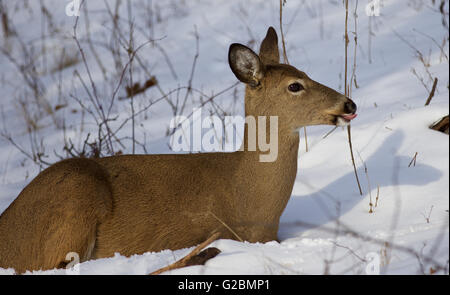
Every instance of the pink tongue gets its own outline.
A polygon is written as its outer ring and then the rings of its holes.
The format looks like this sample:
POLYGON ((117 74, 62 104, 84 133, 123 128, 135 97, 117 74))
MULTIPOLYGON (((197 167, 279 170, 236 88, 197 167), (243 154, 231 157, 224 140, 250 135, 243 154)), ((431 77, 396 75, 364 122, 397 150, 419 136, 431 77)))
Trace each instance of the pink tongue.
POLYGON ((343 118, 349 121, 350 121, 357 117, 357 114, 349 114, 347 115, 342 115, 343 118))

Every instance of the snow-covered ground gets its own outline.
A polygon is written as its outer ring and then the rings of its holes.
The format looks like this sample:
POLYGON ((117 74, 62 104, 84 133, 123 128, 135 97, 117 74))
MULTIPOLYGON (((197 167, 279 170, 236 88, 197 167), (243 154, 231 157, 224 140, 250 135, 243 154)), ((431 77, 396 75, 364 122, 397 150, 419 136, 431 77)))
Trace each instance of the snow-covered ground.
MULTIPOLYGON (((367 1, 358 1, 357 14, 356 86, 352 90, 352 97, 358 106, 358 118, 352 122, 352 139, 363 195, 359 195, 351 162, 346 130, 339 128, 324 138, 331 129, 328 125, 307 128, 309 152, 305 152, 303 132, 297 177, 290 201, 281 219, 280 242, 254 244, 221 239, 212 244, 223 252, 203 266, 194 266, 169 272, 175 274, 361 274, 376 272, 379 264, 381 274, 448 274, 449 244, 449 136, 427 127, 449 112, 449 61, 448 30, 443 26, 438 1, 383 0, 379 16, 368 17, 365 12, 367 1), (438 77, 436 92, 429 106, 424 105, 432 83, 431 78, 438 77), (369 199, 374 203, 378 190, 378 201, 373 213, 369 213, 369 199), (416 154, 416 164, 409 165, 416 154)), ((44 161, 52 163, 58 160, 69 137, 79 151, 88 133, 96 134, 98 130, 92 116, 72 97, 78 97, 94 112, 76 70, 92 92, 88 75, 72 36, 75 19, 65 14, 66 1, 48 0, 43 2, 50 17, 42 15, 39 1, 3 1, 15 34, 7 38, 0 33, 1 136, 0 141, 0 212, 4 211, 23 188, 42 168, 26 156, 42 152, 44 161), (26 76, 33 64, 41 93, 37 99, 14 62, 25 65, 22 69, 26 76), (75 56, 77 61, 58 72, 58 61, 75 56)), ((131 1, 136 46, 151 38, 156 41, 141 48, 133 65, 133 81, 144 82, 150 74, 156 77, 161 88, 153 87, 135 98, 135 110, 139 111, 171 90, 188 85, 194 60, 196 64, 191 86, 207 95, 218 93, 237 82, 227 63, 228 44, 239 42, 257 48, 270 24, 279 30, 279 9, 277 0, 232 1, 228 0, 156 1, 131 1), (194 59, 196 52, 195 31, 198 35, 198 59, 194 59)), ((288 0, 282 12, 289 62, 305 72, 313 79, 341 91, 344 83, 344 8, 341 1, 288 0)), ((116 39, 110 13, 114 13, 116 1, 89 1, 87 10, 81 9, 77 32, 101 101, 108 106, 128 57, 120 44, 122 66, 109 51, 116 39), (90 36, 86 35, 86 16, 88 12, 90 36), (91 38, 95 51, 90 46, 87 38, 91 38)), ((188 253, 191 248, 125 257, 119 256, 82 263, 79 267, 80 274, 146 274, 175 261, 188 253)), ((136 153, 170 153, 167 131, 173 112, 168 100, 161 100, 136 117, 136 153)), ((216 105, 206 104, 205 108, 216 111, 218 106, 230 114, 243 115, 243 84, 215 98, 216 105)), ((129 100, 116 99, 110 114, 117 119, 109 124, 115 130, 132 113, 129 100)), ((117 134, 123 145, 115 143, 115 152, 132 153, 131 120, 117 134)), ((349 78, 353 70, 355 1, 350 1, 349 32, 349 78)), ((127 41, 129 31, 127 6, 125 1, 118 9, 122 39, 127 41)), ((202 103, 198 92, 189 98, 183 114, 189 114, 202 103)), ((183 101, 186 90, 172 92, 169 98, 172 102, 183 101)), ((75 271, 51 270, 33 274, 63 274, 75 271)), ((0 269, 0 274, 10 274, 14 271, 0 269)), ((445 5, 447 24, 449 4, 446 0, 445 5)), ((125 96, 123 84, 117 96, 125 96)))

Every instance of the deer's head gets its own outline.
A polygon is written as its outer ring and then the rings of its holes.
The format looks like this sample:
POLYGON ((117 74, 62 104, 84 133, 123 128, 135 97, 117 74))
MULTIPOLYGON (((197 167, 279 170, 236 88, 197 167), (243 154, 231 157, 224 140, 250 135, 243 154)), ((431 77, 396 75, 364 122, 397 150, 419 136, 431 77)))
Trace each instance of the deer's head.
POLYGON ((304 126, 313 125, 346 125, 356 117, 356 105, 352 100, 334 90, 311 79, 303 72, 292 66, 280 63, 277 34, 271 26, 261 45, 259 56, 245 45, 234 43, 229 47, 229 64, 236 77, 242 82, 247 83, 246 96, 246 115, 263 116, 278 116, 279 126, 294 131, 304 126))

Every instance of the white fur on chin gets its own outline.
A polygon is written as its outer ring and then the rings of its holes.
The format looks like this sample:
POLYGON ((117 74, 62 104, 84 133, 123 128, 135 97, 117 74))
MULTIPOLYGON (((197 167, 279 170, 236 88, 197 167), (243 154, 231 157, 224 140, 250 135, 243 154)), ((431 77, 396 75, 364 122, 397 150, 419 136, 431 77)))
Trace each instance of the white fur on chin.
POLYGON ((345 118, 339 117, 338 116, 336 126, 346 126, 350 124, 350 121, 343 119, 345 118))

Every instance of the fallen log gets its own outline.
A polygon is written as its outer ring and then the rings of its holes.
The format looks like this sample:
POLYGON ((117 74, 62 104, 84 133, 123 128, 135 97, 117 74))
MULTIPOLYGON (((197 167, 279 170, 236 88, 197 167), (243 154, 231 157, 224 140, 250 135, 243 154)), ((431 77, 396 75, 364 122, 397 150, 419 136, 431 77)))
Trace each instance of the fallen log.
POLYGON ((430 128, 431 129, 445 133, 448 135, 449 133, 449 115, 447 115, 431 125, 430 128))

